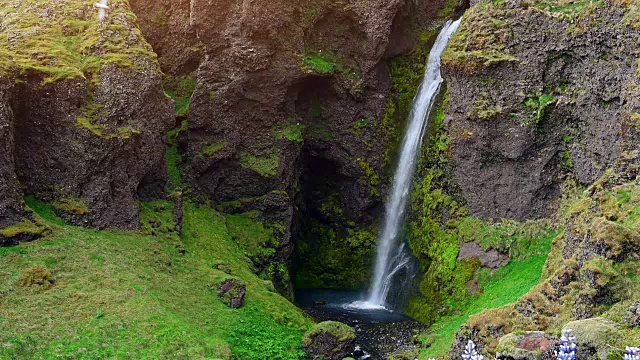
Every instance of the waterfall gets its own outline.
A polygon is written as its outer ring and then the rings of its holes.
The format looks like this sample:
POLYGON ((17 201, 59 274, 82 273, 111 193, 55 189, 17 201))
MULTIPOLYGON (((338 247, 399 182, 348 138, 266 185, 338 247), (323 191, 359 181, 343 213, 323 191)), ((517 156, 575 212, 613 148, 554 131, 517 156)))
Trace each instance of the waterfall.
POLYGON ((373 278, 367 300, 354 303, 350 307, 368 309, 385 308, 386 300, 392 285, 394 276, 405 266, 409 263, 410 256, 404 246, 403 242, 399 240, 416 166, 417 160, 430 111, 443 81, 440 71, 440 58, 447 45, 450 38, 457 29, 461 20, 453 22, 449 20, 445 25, 438 36, 430 52, 424 78, 415 97, 409 118, 407 130, 403 140, 398 164, 394 177, 393 187, 387 200, 384 224, 379 240, 373 278))

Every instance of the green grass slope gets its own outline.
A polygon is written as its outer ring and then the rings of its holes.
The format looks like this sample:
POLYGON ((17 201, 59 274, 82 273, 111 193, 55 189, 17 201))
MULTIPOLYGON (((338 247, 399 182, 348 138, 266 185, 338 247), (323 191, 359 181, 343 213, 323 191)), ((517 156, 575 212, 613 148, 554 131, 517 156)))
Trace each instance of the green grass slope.
POLYGON ((0 359, 41 359, 62 358, 85 359, 298 359, 301 355, 301 337, 312 323, 294 305, 270 290, 270 286, 251 272, 249 262, 228 234, 223 216, 205 206, 199 207, 186 203, 182 240, 172 230, 172 206, 170 202, 143 203, 143 230, 136 232, 108 230, 99 231, 64 225, 53 213, 49 206, 30 199, 28 203, 53 229, 53 234, 38 241, 10 248, 0 248, 0 359), (215 291, 216 279, 225 274, 212 266, 221 263, 228 265, 233 275, 242 278, 247 286, 245 305, 239 309, 230 309, 222 303, 215 291))

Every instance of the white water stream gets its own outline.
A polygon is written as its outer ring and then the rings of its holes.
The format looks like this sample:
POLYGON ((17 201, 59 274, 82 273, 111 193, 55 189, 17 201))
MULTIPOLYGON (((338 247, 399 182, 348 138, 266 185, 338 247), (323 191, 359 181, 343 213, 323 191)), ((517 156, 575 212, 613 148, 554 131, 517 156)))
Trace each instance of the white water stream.
POLYGON ((430 52, 424 78, 415 97, 409 118, 407 130, 402 143, 399 161, 395 174, 392 190, 387 200, 385 217, 383 230, 379 237, 376 260, 372 282, 369 289, 368 298, 364 301, 359 301, 346 305, 350 308, 361 309, 385 309, 388 295, 394 280, 394 276, 410 262, 410 256, 404 247, 404 243, 399 240, 404 222, 404 217, 422 141, 431 109, 438 94, 443 81, 440 70, 440 59, 451 37, 457 29, 461 20, 446 22, 437 38, 430 52))

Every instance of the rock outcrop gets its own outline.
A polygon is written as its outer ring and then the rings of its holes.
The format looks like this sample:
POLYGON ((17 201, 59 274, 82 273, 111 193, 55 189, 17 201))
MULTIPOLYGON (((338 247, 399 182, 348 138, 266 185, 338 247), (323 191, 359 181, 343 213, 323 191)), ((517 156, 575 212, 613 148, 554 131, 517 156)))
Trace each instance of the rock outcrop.
POLYGON ((316 325, 303 336, 302 343, 306 353, 313 359, 340 360, 348 356, 354 348, 356 336, 355 331, 347 325, 333 321, 325 321, 316 325))
POLYGON ((638 111, 634 87, 637 82, 637 64, 632 52, 640 33, 630 25, 626 9, 609 2, 585 4, 566 10, 551 1, 548 8, 542 3, 533 6, 524 1, 488 2, 480 2, 467 12, 462 25, 443 57, 445 75, 451 100, 447 109, 447 130, 454 137, 452 156, 455 163, 455 176, 472 213, 487 218, 513 218, 521 220, 551 215, 556 208, 564 173, 571 172, 580 183, 587 185, 599 178, 621 155, 620 141, 623 122, 638 111), (594 21, 602 22, 603 26, 594 27, 588 24, 594 21))
MULTIPOLYGON (((384 167, 394 155, 385 155, 398 136, 394 131, 402 128, 401 123, 385 128, 384 119, 391 83, 388 59, 412 49, 422 31, 436 27, 452 12, 456 2, 434 1, 284 1, 134 1, 130 3, 138 15, 145 35, 159 56, 159 62, 173 83, 186 80, 197 84, 189 102, 187 131, 179 138, 187 186, 210 199, 226 213, 259 212, 261 220, 276 231, 278 238, 276 262, 289 264, 296 233, 311 234, 311 223, 301 221, 301 217, 317 219, 337 235, 336 242, 346 243, 347 234, 372 224, 380 210, 384 167), (327 215, 325 210, 330 201, 341 215, 327 215), (448 5, 445 16, 439 12, 448 5)), ((311 242, 326 241, 310 235, 311 242)))
POLYGON ((0 59, 0 134, 3 148, 0 169, 3 204, 0 208, 0 228, 15 222, 21 216, 22 194, 28 194, 52 202, 57 213, 70 223, 101 228, 108 227, 134 228, 138 226, 138 191, 144 191, 147 174, 162 174, 166 134, 175 121, 172 101, 163 92, 161 75, 155 56, 136 27, 135 18, 126 1, 112 1, 106 22, 99 24, 95 7, 85 2, 71 0, 33 5, 7 0, 0 3, 0 10, 3 20, 2 34, 6 40, 0 44, 0 53, 7 56, 0 59))

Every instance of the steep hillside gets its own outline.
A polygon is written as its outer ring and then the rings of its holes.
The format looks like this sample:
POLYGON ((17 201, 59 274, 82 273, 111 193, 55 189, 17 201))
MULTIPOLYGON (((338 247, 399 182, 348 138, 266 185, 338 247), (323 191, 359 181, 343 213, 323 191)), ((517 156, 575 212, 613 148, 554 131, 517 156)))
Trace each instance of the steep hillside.
POLYGON ((299 359, 302 335, 311 322, 293 305, 276 293, 271 283, 258 278, 250 269, 250 261, 242 255, 242 250, 231 238, 223 216, 205 207, 198 207, 190 203, 185 205, 183 235, 178 235, 171 202, 161 201, 142 204, 143 228, 139 231, 91 230, 63 224, 50 206, 30 198, 27 203, 52 233, 37 241, 0 250, 0 359, 101 358, 123 358, 185 359, 204 358, 231 359, 299 359), (247 286, 244 304, 239 310, 228 307, 218 295, 219 282, 230 277, 238 278, 247 286))

